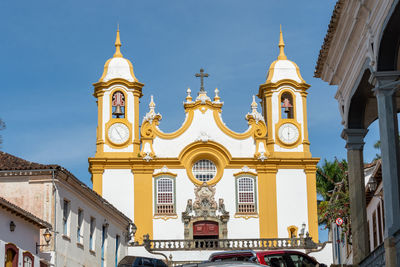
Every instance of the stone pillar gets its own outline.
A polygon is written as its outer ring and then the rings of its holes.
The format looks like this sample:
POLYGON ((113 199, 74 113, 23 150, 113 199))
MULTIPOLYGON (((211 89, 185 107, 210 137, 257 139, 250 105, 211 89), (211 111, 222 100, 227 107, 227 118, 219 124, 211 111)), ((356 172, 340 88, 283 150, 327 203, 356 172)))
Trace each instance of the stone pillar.
POLYGON ((358 264, 369 254, 368 241, 368 231, 366 211, 366 207, 365 186, 363 152, 364 141, 364 137, 369 130, 364 129, 343 129, 342 136, 346 141, 348 168, 349 189, 351 222, 352 239, 353 253, 353 264, 358 264))
MULTIPOLYGON (((396 252, 394 238, 395 233, 400 230, 400 196, 399 149, 399 137, 396 102, 396 79, 400 76, 400 72, 381 72, 375 74, 377 81, 377 86, 374 90, 377 99, 380 135, 382 164, 382 173, 384 198, 385 234, 384 247, 385 245, 385 252, 386 266, 397 266, 396 259, 396 252)), ((397 82, 398 87, 400 82, 397 82)))

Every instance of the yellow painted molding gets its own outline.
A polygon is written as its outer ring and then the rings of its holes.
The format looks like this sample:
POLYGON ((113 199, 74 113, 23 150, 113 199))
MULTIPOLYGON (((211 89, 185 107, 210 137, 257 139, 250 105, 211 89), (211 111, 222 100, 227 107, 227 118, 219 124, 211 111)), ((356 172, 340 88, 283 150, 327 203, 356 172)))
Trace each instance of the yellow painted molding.
POLYGON ((176 219, 179 217, 176 214, 172 215, 159 215, 155 214, 153 217, 153 219, 161 219, 165 221, 172 219, 176 219))
POLYGON ((124 79, 120 78, 115 78, 105 82, 98 82, 93 84, 94 88, 94 96, 96 97, 100 94, 104 93, 103 90, 109 88, 114 85, 122 85, 130 89, 134 89, 138 95, 142 96, 142 89, 144 85, 145 84, 136 81, 132 82, 130 82, 124 79))
POLYGON ((219 113, 215 111, 213 113, 214 119, 217 125, 220 129, 222 131, 227 135, 235 139, 245 139, 254 136, 254 138, 258 138, 265 137, 267 133, 267 128, 264 122, 259 120, 257 124, 254 119, 249 119, 248 123, 250 127, 243 133, 237 133, 229 129, 222 121, 219 113))
MULTIPOLYGON (((279 105, 281 102, 281 98, 284 93, 287 93, 291 95, 292 97, 292 103, 294 111, 293 112, 293 118, 291 118, 291 120, 295 120, 297 123, 297 109, 296 94, 295 90, 292 89, 294 88, 287 87, 283 87, 278 95, 278 101, 279 105)), ((279 120, 287 120, 282 118, 282 109, 280 105, 279 107, 279 120)))
POLYGON ((261 97, 273 90, 276 90, 281 87, 287 85, 299 90, 305 91, 306 90, 310 87, 310 85, 306 83, 299 83, 293 80, 289 79, 283 79, 275 83, 268 82, 260 85, 259 88, 259 90, 258 97, 263 98, 261 97))
POLYGON ((205 159, 212 161, 216 166, 217 172, 214 178, 207 182, 207 184, 212 185, 216 184, 222 177, 226 165, 230 162, 231 156, 229 152, 225 147, 218 143, 212 141, 204 142, 199 141, 190 144, 183 149, 178 157, 179 161, 183 164, 186 170, 187 174, 189 178, 193 183, 197 185, 204 183, 196 179, 192 172, 192 167, 198 160, 205 159))
POLYGON ((236 177, 242 176, 245 175, 250 175, 256 177, 257 175, 257 173, 249 171, 239 171, 241 172, 234 173, 233 176, 236 177))
POLYGON ((257 213, 251 214, 247 214, 235 213, 234 216, 234 218, 242 218, 246 220, 254 218, 259 218, 259 215, 257 213))
POLYGON ((137 227, 137 231, 135 235, 135 241, 142 241, 143 235, 149 234, 151 240, 153 237, 153 209, 152 172, 140 172, 135 170, 134 175, 134 222, 137 227))
POLYGON ((259 220, 260 234, 260 238, 277 238, 278 236, 277 208, 277 203, 276 180, 276 170, 269 172, 267 169, 258 173, 258 188, 259 210, 259 220))
MULTIPOLYGON (((284 148, 291 149, 295 148, 301 144, 302 142, 302 136, 301 125, 294 119, 280 119, 275 125, 275 137, 276 143, 280 146, 284 148), (290 144, 287 144, 283 142, 280 140, 278 132, 281 125, 285 124, 286 123, 290 123, 294 125, 297 129, 299 133, 298 139, 294 142, 290 144)), ((280 152, 283 153, 291 153, 289 152, 280 152)), ((304 154, 305 153, 301 152, 302 153, 304 154)))
POLYGON ((176 177, 177 175, 177 174, 170 172, 158 172, 160 173, 153 174, 153 178, 156 178, 162 176, 167 176, 176 177))
MULTIPOLYGON (((305 170, 306 174, 307 188, 307 197, 308 219, 308 225, 309 233, 312 238, 314 242, 319 242, 318 229, 318 224, 317 203, 316 182, 316 172, 307 171, 305 170)), ((308 170, 310 169, 309 167, 308 170)))
POLYGON ((115 149, 121 149, 126 147, 132 144, 132 125, 128 120, 127 118, 112 118, 105 124, 105 128, 106 144, 109 146, 115 149), (127 126, 129 130, 129 136, 127 140, 123 143, 119 144, 116 144, 111 141, 108 136, 109 127, 116 123, 121 123, 127 126))

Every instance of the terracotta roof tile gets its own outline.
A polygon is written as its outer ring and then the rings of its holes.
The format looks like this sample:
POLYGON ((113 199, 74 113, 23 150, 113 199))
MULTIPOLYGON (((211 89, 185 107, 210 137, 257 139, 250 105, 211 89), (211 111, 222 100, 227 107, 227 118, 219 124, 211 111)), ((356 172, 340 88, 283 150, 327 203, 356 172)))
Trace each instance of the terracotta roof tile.
POLYGON ((15 156, 2 151, 0 151, 0 170, 24 170, 45 169, 53 169, 56 167, 53 165, 46 165, 28 161, 15 156))
POLYGON ((342 10, 343 4, 346 2, 343 0, 338 0, 334 8, 328 28, 326 35, 324 39, 324 43, 322 44, 320 52, 318 58, 317 63, 315 68, 314 77, 319 78, 321 78, 321 75, 325 61, 329 51, 330 46, 336 31, 337 25, 339 21, 342 10))

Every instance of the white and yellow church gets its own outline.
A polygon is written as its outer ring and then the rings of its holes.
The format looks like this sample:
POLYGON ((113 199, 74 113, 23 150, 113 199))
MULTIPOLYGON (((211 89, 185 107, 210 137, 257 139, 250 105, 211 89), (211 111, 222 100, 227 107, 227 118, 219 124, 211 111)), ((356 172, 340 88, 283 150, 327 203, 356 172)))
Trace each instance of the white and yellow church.
MULTIPOLYGON (((173 133, 162 132, 161 114, 157 113, 155 101, 152 96, 148 111, 143 119, 139 117, 139 101, 144 92, 143 84, 137 79, 131 62, 122 56, 119 30, 115 44, 116 50, 113 57, 106 62, 102 76, 94 86, 94 95, 97 99, 98 117, 96 153, 89 161, 89 169, 92 175, 93 189, 134 221, 137 227, 136 240, 140 243, 146 233, 153 240, 211 238, 284 238, 296 236, 302 227, 309 232, 314 241, 318 241, 317 202, 316 195, 316 165, 320 159, 311 157, 307 123, 307 90, 310 86, 304 81, 296 64, 285 56, 282 32, 280 34, 278 58, 270 65, 265 83, 260 85, 257 96, 249 106, 249 113, 243 114, 249 129, 242 133, 231 131, 223 121, 223 103, 216 88, 212 95, 206 92, 202 82, 199 92, 183 91, 182 96, 183 102, 182 126, 173 133)), ((202 81, 207 75, 202 69, 197 75, 202 81)))

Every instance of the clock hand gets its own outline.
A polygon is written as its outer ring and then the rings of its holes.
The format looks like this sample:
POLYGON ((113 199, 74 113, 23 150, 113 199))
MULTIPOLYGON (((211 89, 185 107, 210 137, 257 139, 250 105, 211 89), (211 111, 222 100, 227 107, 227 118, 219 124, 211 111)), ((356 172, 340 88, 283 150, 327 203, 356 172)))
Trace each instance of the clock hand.
POLYGON ((121 140, 122 138, 122 137, 119 131, 118 132, 118 128, 115 128, 116 131, 120 138, 121 140))

